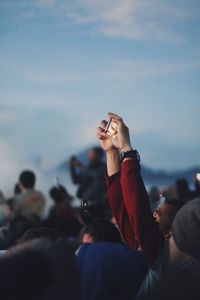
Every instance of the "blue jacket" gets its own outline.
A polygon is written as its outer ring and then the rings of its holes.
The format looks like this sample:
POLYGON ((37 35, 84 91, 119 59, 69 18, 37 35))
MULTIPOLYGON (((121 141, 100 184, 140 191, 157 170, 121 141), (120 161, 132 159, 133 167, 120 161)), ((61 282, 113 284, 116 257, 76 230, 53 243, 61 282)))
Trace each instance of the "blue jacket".
POLYGON ((126 246, 122 244, 112 243, 104 242, 106 243, 100 243, 84 244, 81 246, 77 255, 77 259, 80 270, 81 282, 81 300, 133 300, 143 280, 147 270, 147 266, 142 253, 136 250, 131 250, 126 246))

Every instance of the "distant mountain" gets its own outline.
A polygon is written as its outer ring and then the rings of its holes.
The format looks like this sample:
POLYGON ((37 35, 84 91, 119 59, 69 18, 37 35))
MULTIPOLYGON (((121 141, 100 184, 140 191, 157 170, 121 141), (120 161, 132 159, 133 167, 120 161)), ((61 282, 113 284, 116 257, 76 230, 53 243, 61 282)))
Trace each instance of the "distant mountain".
POLYGON ((171 172, 168 172, 160 170, 159 171, 143 166, 142 167, 142 175, 144 179, 145 183, 146 181, 148 185, 153 185, 162 186, 173 185, 178 179, 183 178, 185 179, 190 183, 188 184, 193 185, 193 181, 196 174, 196 173, 200 172, 200 167, 195 167, 179 171, 179 170, 171 172))
MULTIPOLYGON (((146 166, 142 165, 142 169, 141 170, 144 181, 147 186, 157 185, 158 186, 164 186, 173 185, 177 179, 183 178, 187 179, 190 185, 193 185, 193 181, 196 174, 196 173, 200 173, 200 167, 194 167, 180 171, 180 170, 169 172, 162 170, 155 170, 146 166)), ((55 171, 61 173, 68 173, 69 171, 69 159, 68 161, 66 160, 57 166, 55 171)), ((88 159, 87 154, 89 149, 86 149, 78 154, 76 157, 84 164, 88 164, 88 159)))

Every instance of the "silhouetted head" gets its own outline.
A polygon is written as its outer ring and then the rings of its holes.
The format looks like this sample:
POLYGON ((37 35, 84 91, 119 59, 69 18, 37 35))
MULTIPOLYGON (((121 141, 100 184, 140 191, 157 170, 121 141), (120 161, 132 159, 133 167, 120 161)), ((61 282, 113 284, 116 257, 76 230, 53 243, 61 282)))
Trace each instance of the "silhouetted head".
POLYGON ((195 258, 199 261, 200 261, 200 198, 196 198, 186 203, 179 211, 174 219, 172 227, 172 235, 174 239, 176 245, 179 250, 180 251, 189 255, 195 258))
POLYGON ((188 181, 186 179, 182 178, 180 180, 179 178, 176 182, 176 186, 177 192, 179 199, 186 199, 188 196, 189 190, 188 181))
POLYGON ((36 177, 33 171, 28 170, 26 170, 24 171, 20 174, 19 180, 20 186, 23 189, 30 189, 34 188, 36 179, 36 177))
POLYGON ((153 186, 153 188, 152 186, 149 192, 149 198, 151 202, 158 202, 160 198, 160 192, 158 187, 157 186, 153 186))
POLYGON ((78 272, 74 255, 68 245, 64 240, 60 240, 53 242, 48 239, 35 239, 13 247, 8 250, 0 259, 0 281, 1 299, 17 300, 16 299, 24 300, 28 299, 33 300, 41 300, 68 299, 79 300, 79 285, 78 272))
POLYGON ((66 237, 64 233, 57 230, 53 228, 47 227, 36 227, 28 229, 18 241, 18 244, 21 244, 34 239, 39 238, 47 238, 51 241, 54 242, 61 239, 62 240, 66 240, 66 237))
POLYGON ((50 189, 49 193, 51 198, 57 203, 62 202, 62 201, 67 199, 67 200, 71 201, 72 200, 72 196, 70 195, 65 187, 59 184, 59 187, 54 186, 50 189))
POLYGON ((103 154, 103 151, 101 147, 94 147, 90 149, 88 155, 89 161, 92 162, 97 163, 95 162, 100 162, 102 160, 104 152, 103 154))
POLYGON ((99 219, 91 218, 87 225, 83 228, 82 235, 82 242, 84 243, 101 242, 105 242, 122 243, 122 240, 119 231, 116 226, 109 221, 105 219, 99 219))
POLYGON ((180 199, 168 199, 170 200, 166 200, 165 203, 156 209, 153 215, 155 219, 155 220, 158 224, 160 229, 164 236, 168 236, 171 230, 172 223, 174 218, 176 214, 179 210, 184 204, 184 202, 179 200, 180 199))

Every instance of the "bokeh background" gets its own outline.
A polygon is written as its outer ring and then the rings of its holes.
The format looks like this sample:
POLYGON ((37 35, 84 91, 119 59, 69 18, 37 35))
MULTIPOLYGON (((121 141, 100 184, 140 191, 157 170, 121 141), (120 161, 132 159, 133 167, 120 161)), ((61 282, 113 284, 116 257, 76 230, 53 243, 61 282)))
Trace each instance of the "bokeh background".
POLYGON ((143 163, 150 168, 168 171, 182 170, 199 165, 200 151, 199 121, 200 109, 200 6, 199 0, 66 0, 0 0, 0 178, 0 187, 8 196, 18 178, 19 172, 24 168, 33 168, 38 176, 38 184, 41 188, 49 186, 47 179, 49 173, 55 178, 57 166, 71 156, 97 144, 96 129, 100 120, 107 118, 107 112, 114 112, 122 116, 130 129, 134 147, 140 151, 143 163))

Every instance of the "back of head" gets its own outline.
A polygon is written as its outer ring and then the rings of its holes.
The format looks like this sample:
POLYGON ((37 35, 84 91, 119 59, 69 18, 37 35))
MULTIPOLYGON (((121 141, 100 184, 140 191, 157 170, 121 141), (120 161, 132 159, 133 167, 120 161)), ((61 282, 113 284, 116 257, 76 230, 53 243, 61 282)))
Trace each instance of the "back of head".
POLYGON ((122 244, 105 242, 105 243, 82 244, 77 255, 77 260, 80 268, 81 280, 81 299, 84 300, 92 299, 99 300, 121 300, 134 299, 140 285, 144 277, 146 270, 146 265, 141 251, 132 250, 122 244))
POLYGON ((173 207, 174 213, 174 217, 175 215, 184 205, 186 203, 178 199, 174 198, 173 199, 169 199, 165 200, 165 204, 167 204, 171 205, 172 209, 173 207))
POLYGON ((43 254, 36 251, 29 246, 29 244, 25 244, 19 247, 14 247, 9 250, 5 255, 0 258, 0 281, 1 299, 8 299, 10 300, 19 299, 23 300, 28 299, 42 299, 41 296, 49 288, 53 281, 53 271, 48 261, 43 254))
POLYGON ((57 203, 62 202, 64 200, 69 200, 69 202, 72 198, 71 194, 70 196, 69 194, 65 187, 61 185, 59 185, 59 187, 54 186, 50 189, 49 193, 52 199, 57 203))
POLYGON ((188 196, 189 190, 188 181, 185 179, 183 178, 181 178, 176 181, 176 186, 178 197, 181 199, 186 199, 188 196))
POLYGON ((36 227, 28 229, 18 241, 18 244, 21 244, 34 239, 41 238, 47 238, 51 241, 54 242, 61 239, 62 240, 66 240, 66 237, 63 232, 61 232, 53 228, 47 227, 36 227))
POLYGON ((34 300, 53 300, 57 298, 61 300, 67 299, 78 300, 79 286, 78 272, 74 255, 66 241, 60 240, 53 242, 45 238, 41 238, 39 239, 35 239, 13 247, 9 249, 5 255, 0 258, 0 279, 1 299, 7 299, 12 300, 19 299, 23 300, 27 299, 34 300))
POLYGON ((83 234, 86 233, 88 233, 92 238, 94 243, 95 242, 105 242, 122 243, 122 240, 119 231, 116 226, 109 221, 105 219, 91 218, 90 218, 88 223, 83 229, 83 234))
POLYGON ((27 170, 24 171, 20 174, 19 181, 22 186, 27 189, 31 189, 34 188, 36 179, 36 177, 33 171, 27 170))
POLYGON ((199 260, 200 260, 200 198, 196 198, 196 199, 190 201, 183 206, 176 215, 173 222, 172 229, 172 234, 176 244, 179 250, 199 260))
POLYGON ((103 157, 104 153, 101 147, 94 147, 90 149, 89 154, 88 153, 89 159, 90 161, 95 163, 95 162, 97 163, 101 161, 103 157))
POLYGON ((162 205, 158 206, 158 207, 154 213, 154 216, 159 225, 160 229, 164 236, 168 239, 170 235, 172 224, 175 216, 179 210, 185 203, 186 202, 181 201, 178 199, 167 199, 162 205))

